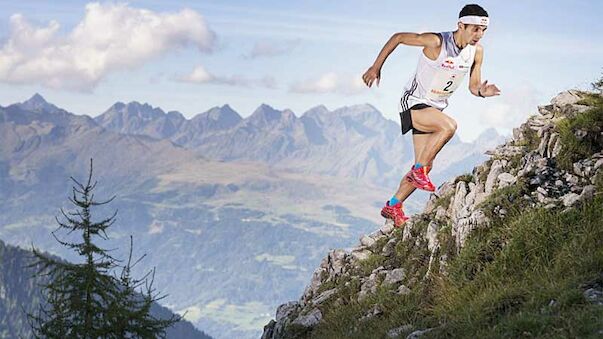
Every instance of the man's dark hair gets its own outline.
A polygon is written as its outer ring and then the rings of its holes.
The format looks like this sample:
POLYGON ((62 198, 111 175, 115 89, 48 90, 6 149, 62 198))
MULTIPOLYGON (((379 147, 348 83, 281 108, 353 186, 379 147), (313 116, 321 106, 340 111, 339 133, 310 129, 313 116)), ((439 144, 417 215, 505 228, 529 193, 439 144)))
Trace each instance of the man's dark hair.
POLYGON ((463 7, 459 14, 459 18, 463 16, 471 15, 488 17, 488 13, 480 6, 476 4, 468 4, 463 7))

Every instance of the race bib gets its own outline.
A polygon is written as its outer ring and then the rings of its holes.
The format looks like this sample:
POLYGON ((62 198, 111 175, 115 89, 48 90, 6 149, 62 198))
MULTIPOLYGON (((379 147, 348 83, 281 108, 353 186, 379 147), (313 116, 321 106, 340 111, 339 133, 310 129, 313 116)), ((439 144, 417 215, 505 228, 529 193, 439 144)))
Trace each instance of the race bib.
POLYGON ((465 76, 466 72, 455 70, 451 70, 439 69, 436 74, 427 90, 426 97, 433 100, 437 101, 441 101, 450 97, 460 84, 465 76))

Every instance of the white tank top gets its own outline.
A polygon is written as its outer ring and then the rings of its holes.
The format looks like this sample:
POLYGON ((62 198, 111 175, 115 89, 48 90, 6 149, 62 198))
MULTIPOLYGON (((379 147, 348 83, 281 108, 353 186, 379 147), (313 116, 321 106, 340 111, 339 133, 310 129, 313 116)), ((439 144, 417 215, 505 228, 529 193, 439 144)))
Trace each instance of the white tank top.
POLYGON ((476 48, 474 45, 469 44, 461 50, 456 46, 453 36, 453 32, 441 32, 442 44, 439 55, 436 60, 431 60, 422 52, 421 52, 415 74, 404 87, 404 91, 400 101, 399 108, 400 112, 407 110, 414 105, 420 103, 426 104, 442 110, 448 106, 448 99, 460 84, 465 76, 470 70, 474 60, 476 48))

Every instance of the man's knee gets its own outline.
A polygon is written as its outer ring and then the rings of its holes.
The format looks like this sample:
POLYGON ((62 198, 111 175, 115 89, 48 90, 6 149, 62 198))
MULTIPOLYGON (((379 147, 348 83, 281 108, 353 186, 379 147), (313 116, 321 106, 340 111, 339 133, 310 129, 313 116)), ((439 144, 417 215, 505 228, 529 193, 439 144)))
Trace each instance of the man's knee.
POLYGON ((447 138, 452 138, 457 129, 457 124, 455 120, 451 118, 450 117, 442 126, 442 132, 443 132, 449 137, 447 138))

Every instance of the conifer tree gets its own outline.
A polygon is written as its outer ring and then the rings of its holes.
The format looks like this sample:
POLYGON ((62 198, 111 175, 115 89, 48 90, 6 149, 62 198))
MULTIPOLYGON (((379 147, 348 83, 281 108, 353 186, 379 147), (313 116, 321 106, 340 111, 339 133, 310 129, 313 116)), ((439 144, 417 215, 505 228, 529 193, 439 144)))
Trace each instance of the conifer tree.
POLYGON ((114 223, 117 211, 110 217, 98 222, 92 222, 91 208, 111 202, 115 197, 103 202, 95 202, 93 191, 97 183, 92 184, 92 159, 90 159, 90 169, 87 182, 84 186, 72 177, 69 177, 77 184, 73 188, 73 196, 68 199, 79 208, 74 212, 65 213, 61 208, 61 213, 66 220, 62 222, 55 216, 59 227, 51 233, 59 243, 74 250, 83 257, 84 262, 76 264, 56 260, 44 255, 31 245, 37 261, 28 267, 38 267, 36 276, 48 276, 48 283, 40 285, 44 293, 37 315, 27 314, 34 338, 149 338, 164 337, 165 329, 182 318, 160 320, 153 318, 149 313, 151 304, 157 300, 152 294, 151 284, 144 295, 137 294, 135 288, 143 282, 147 283, 146 276, 138 280, 131 277, 130 258, 123 268, 120 279, 109 274, 118 265, 118 260, 109 255, 106 250, 95 245, 93 238, 109 239, 105 230, 114 223), (60 229, 64 229, 82 234, 82 242, 74 243, 61 240, 53 233, 60 229))
POLYGON ((164 296, 157 298, 153 294, 152 285, 154 281, 155 268, 141 279, 136 279, 131 276, 131 268, 135 266, 146 254, 141 257, 131 266, 133 236, 130 236, 130 250, 127 263, 123 268, 120 277, 118 278, 121 286, 117 296, 109 307, 108 316, 108 321, 113 324, 111 330, 114 335, 118 338, 154 338, 158 337, 165 338, 163 330, 182 318, 173 316, 169 319, 156 319, 150 315, 150 310, 152 303, 163 298, 164 296), (135 289, 145 283, 146 293, 136 294, 135 289), (152 278, 150 282, 146 279, 149 273, 152 273, 152 278))

